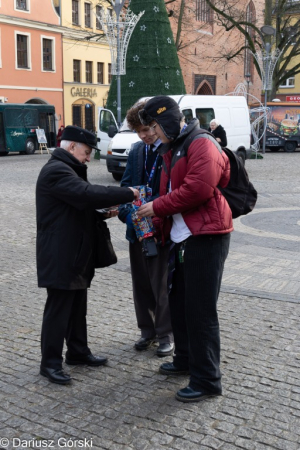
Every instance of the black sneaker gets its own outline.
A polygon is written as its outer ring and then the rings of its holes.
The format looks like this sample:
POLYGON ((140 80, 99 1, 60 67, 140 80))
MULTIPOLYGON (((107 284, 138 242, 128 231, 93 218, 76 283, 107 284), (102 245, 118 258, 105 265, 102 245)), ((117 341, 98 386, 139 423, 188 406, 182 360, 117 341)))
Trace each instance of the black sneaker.
POLYGON ((158 347, 156 352, 157 356, 162 357, 164 357, 172 355, 174 350, 174 343, 160 343, 158 347))
POLYGON ((66 364, 71 365, 79 365, 98 366, 105 365, 107 362, 107 358, 103 356, 95 356, 91 354, 83 356, 80 356, 76 358, 71 358, 67 355, 66 354, 65 360, 66 364))
POLYGON ((204 400, 208 398, 222 395, 221 391, 216 393, 212 392, 210 393, 208 392, 196 391, 189 386, 187 386, 187 387, 180 390, 176 393, 175 398, 179 401, 187 403, 192 402, 199 402, 204 400))
POLYGON ((145 338, 141 337, 134 345, 135 349, 140 351, 142 350, 146 350, 152 346, 155 341, 155 339, 153 338, 145 338))
POLYGON ((166 375, 172 375, 176 376, 187 375, 189 374, 189 369, 186 369, 180 368, 174 365, 173 362, 168 362, 170 363, 164 363, 160 366, 159 371, 159 373, 166 375))

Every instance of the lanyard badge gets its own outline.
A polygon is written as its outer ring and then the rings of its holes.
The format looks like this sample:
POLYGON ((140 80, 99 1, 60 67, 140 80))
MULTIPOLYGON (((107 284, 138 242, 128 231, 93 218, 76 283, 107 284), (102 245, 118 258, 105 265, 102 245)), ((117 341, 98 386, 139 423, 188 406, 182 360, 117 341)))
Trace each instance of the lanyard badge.
POLYGON ((145 172, 148 177, 147 187, 148 186, 149 186, 154 175, 155 170, 157 162, 158 156, 159 156, 157 153, 157 155, 149 175, 148 171, 147 170, 147 164, 148 152, 148 148, 150 151, 150 146, 146 145, 145 150, 146 155, 145 160, 145 172))

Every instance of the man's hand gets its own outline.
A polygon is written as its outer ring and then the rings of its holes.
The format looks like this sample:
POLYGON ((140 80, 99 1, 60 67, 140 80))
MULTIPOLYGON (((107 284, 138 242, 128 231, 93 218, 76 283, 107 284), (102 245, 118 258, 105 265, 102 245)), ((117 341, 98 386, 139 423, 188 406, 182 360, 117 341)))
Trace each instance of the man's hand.
POLYGON ((133 191, 134 195, 134 200, 138 200, 140 195, 139 192, 140 191, 131 187, 128 188, 131 189, 133 191))
POLYGON ((155 214, 153 208, 153 202, 149 202, 141 206, 137 211, 137 215, 143 217, 155 216, 155 214))
POLYGON ((117 210, 119 209, 112 209, 110 210, 106 213, 104 215, 105 218, 111 218, 117 216, 119 211, 117 210))

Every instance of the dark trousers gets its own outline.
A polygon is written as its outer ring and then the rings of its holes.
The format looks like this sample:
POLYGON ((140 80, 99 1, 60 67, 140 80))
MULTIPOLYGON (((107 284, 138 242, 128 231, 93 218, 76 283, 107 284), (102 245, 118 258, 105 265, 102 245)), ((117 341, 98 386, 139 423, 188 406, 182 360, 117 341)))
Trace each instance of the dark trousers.
POLYGON ((132 244, 130 243, 129 250, 131 269, 133 292, 133 296, 138 326, 141 330, 141 336, 144 338, 155 338, 157 335, 159 343, 168 343, 173 342, 173 337, 169 307, 167 285, 168 268, 169 246, 162 247, 157 246, 158 256, 150 258, 146 258, 143 253, 141 243, 137 241, 132 244))
POLYGON ((224 235, 208 235, 192 236, 187 239, 184 254, 184 263, 179 262, 179 251, 182 244, 175 244, 175 270, 173 276, 172 290, 169 295, 170 309, 175 342, 174 364, 179 367, 190 370, 190 385, 193 389, 208 392, 221 393, 220 350, 220 338, 217 305, 225 261, 228 254, 230 241, 230 234, 224 235))
POLYGON ((41 366, 58 369, 62 367, 62 353, 65 338, 69 356, 83 356, 91 353, 87 344, 87 327, 86 323, 87 305, 87 289, 79 290, 71 290, 47 289, 48 295, 44 311, 41 336, 41 351, 42 355, 41 366))

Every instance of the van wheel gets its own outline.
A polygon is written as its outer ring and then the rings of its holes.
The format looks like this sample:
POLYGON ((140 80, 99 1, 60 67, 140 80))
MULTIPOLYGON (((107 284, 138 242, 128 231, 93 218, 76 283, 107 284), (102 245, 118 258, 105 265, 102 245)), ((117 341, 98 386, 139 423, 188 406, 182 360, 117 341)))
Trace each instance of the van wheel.
POLYGON ((236 153, 238 157, 239 157, 242 162, 243 166, 245 165, 246 156, 244 151, 240 150, 239 149, 236 153))
POLYGON ((292 141, 287 141, 285 144, 284 148, 285 152, 294 152, 297 146, 296 142, 292 141))
POLYGON ((33 139, 27 139, 26 144, 25 153, 28 154, 33 154, 35 151, 35 144, 33 139))
POLYGON ((121 181, 123 174, 117 173, 118 172, 113 172, 112 174, 113 178, 117 181, 121 181))

